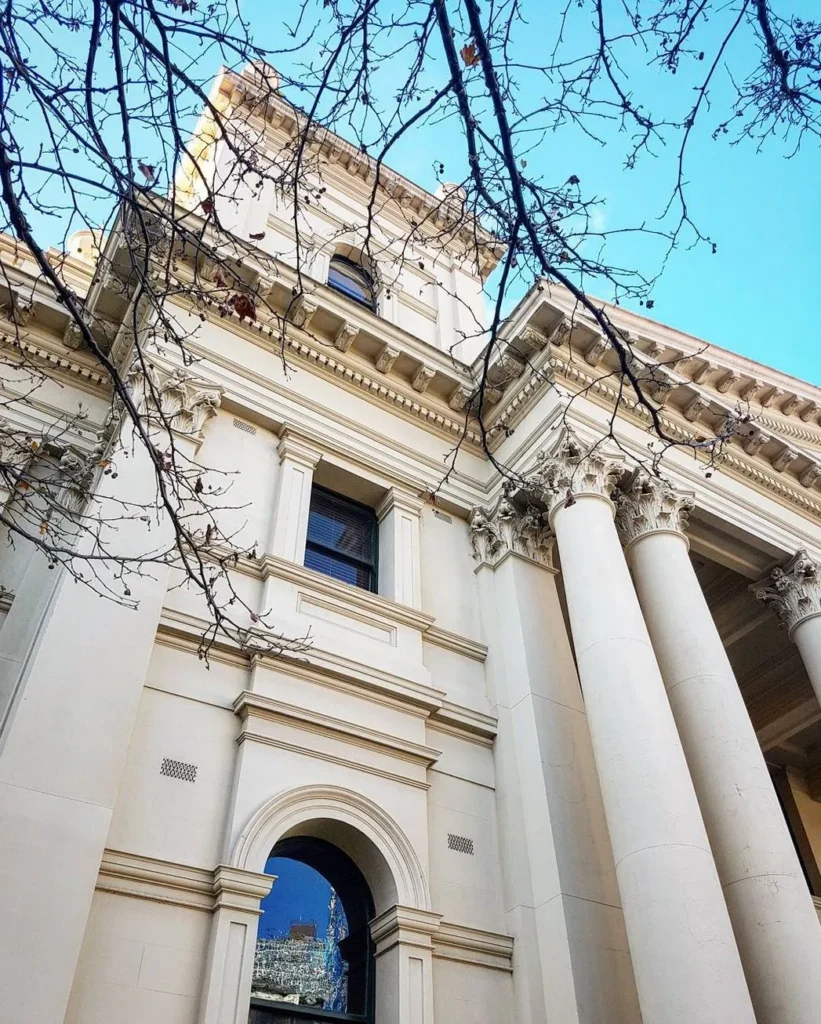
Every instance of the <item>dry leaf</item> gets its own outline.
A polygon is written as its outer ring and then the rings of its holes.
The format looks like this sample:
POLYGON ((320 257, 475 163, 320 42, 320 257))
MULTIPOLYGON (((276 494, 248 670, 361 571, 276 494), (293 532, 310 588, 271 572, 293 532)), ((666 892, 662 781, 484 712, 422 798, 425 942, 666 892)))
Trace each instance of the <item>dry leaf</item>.
POLYGON ((253 301, 249 296, 242 294, 235 294, 230 300, 232 306, 240 319, 248 318, 250 320, 256 320, 256 309, 253 301))
POLYGON ((253 240, 262 240, 265 236, 265 231, 257 233, 250 233, 249 237, 253 240))
POLYGON ((474 67, 480 63, 480 58, 477 53, 475 44, 471 42, 461 48, 460 53, 464 64, 469 67, 474 67))
POLYGON ((155 169, 152 165, 148 165, 140 161, 138 164, 139 169, 146 179, 149 182, 153 180, 155 176, 155 169))
POLYGON ((203 211, 207 216, 214 212, 214 201, 210 198, 205 198, 201 203, 201 207, 203 211))

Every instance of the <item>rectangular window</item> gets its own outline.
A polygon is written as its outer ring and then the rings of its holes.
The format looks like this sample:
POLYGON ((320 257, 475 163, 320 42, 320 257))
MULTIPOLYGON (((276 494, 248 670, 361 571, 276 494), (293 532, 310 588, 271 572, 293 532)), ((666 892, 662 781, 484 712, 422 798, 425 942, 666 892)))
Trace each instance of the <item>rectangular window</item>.
POLYGON ((314 485, 312 489, 309 517, 305 561, 305 566, 341 581, 372 592, 376 591, 377 522, 373 509, 314 485))

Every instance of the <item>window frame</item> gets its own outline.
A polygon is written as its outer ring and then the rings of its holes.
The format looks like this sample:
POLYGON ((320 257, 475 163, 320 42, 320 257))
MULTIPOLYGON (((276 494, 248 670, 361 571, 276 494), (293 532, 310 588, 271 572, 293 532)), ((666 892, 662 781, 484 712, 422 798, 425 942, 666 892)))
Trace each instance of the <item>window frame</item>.
POLYGON ((303 561, 304 567, 345 585, 370 593, 378 593, 379 541, 379 526, 375 510, 370 506, 318 484, 313 483, 311 489, 305 550, 303 561), (371 532, 371 561, 363 559, 312 539, 310 535, 310 520, 313 497, 315 492, 329 497, 333 500, 357 512, 365 513, 370 522, 371 532), (369 585, 364 587, 307 565, 306 560, 310 549, 361 569, 365 569, 369 575, 369 585))
POLYGON ((377 287, 372 275, 357 261, 340 253, 334 253, 329 260, 327 284, 333 290, 375 314, 377 310, 377 287), (331 281, 331 275, 334 269, 335 261, 342 265, 343 269, 339 275, 344 277, 344 268, 350 268, 350 278, 360 277, 370 294, 370 299, 363 298, 331 281))

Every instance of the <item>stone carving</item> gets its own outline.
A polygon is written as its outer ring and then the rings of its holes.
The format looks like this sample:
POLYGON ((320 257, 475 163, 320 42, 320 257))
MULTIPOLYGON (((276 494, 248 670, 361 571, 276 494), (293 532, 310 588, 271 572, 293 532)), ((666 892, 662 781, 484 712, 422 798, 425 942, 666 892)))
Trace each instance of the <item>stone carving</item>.
POLYGON ((434 368, 426 365, 422 364, 415 373, 411 381, 412 389, 422 394, 426 390, 433 378, 436 372, 434 368))
POLYGON ((571 334, 573 325, 572 321, 563 318, 552 330, 548 338, 548 343, 554 347, 561 347, 571 334))
POLYGON ((742 446, 745 452, 752 456, 756 456, 767 442, 771 439, 760 430, 754 429, 742 442, 742 446))
POLYGON ((815 463, 811 463, 799 476, 799 482, 805 487, 809 488, 813 487, 815 483, 821 475, 821 466, 815 463))
POLYGON ((507 348, 489 368, 487 374, 487 380, 491 385, 502 388, 506 386, 512 381, 521 376, 526 367, 525 361, 512 350, 507 348))
POLYGON ((692 375, 692 379, 696 384, 701 384, 707 381, 707 380, 715 369, 715 364, 709 360, 705 359, 692 375))
POLYGON ((610 344, 609 340, 603 336, 598 336, 589 346, 584 355, 585 361, 592 366, 596 366, 608 348, 610 344))
POLYGON ((821 582, 818 565, 805 550, 799 550, 786 566, 774 568, 766 579, 750 587, 756 598, 763 602, 775 612, 781 623, 790 633, 806 618, 821 614, 821 582))
POLYGON ((526 358, 527 356, 542 350, 548 343, 548 339, 543 333, 532 326, 528 325, 522 329, 516 338, 515 343, 516 349, 522 357, 526 358))
POLYGON ((82 348, 85 343, 83 333, 78 323, 73 318, 68 321, 63 336, 63 341, 67 348, 74 350, 82 348))
POLYGON ((777 387, 773 387, 768 393, 760 398, 760 403, 762 407, 766 408, 777 402, 785 393, 784 389, 777 387))
POLYGON ((184 368, 163 372, 151 366, 147 374, 137 362, 132 367, 126 378, 126 383, 136 408, 142 412, 150 422, 159 420, 176 433, 195 438, 199 437, 206 421, 216 415, 221 401, 221 392, 217 389, 192 379, 184 368))
POLYGON ((318 304, 303 293, 294 298, 290 304, 287 316, 288 320, 295 326, 307 330, 313 317, 318 309, 318 304))
POLYGON ((458 385, 451 394, 448 400, 448 404, 450 408, 458 412, 464 411, 467 407, 474 393, 463 385, 458 385))
POLYGON ((802 409, 799 414, 802 421, 809 422, 818 411, 818 404, 813 401, 809 401, 802 409))
POLYGON ((781 403, 781 412, 785 415, 791 415, 801 403, 802 399, 799 395, 791 394, 781 403))
POLYGON ((624 470, 622 462, 596 448, 589 450, 582 447, 576 439, 566 435, 552 454, 544 451, 537 456, 537 467, 528 480, 528 488, 546 504, 551 515, 561 503, 572 505, 579 494, 591 494, 610 498, 624 470))
POLYGON ((733 385, 738 382, 740 378, 740 374, 734 371, 727 371, 719 380, 716 385, 717 390, 722 394, 728 392, 733 385))
POLYGON ((708 408, 709 402, 702 396, 697 394, 686 404, 682 411, 685 418, 691 422, 695 422, 701 414, 708 408))
POLYGON ((679 491, 665 479, 640 473, 625 492, 619 493, 616 498, 616 526, 623 544, 626 545, 651 532, 669 532, 684 533, 694 502, 692 494, 679 491))
POLYGON ((494 566, 510 551, 549 568, 554 568, 553 552, 555 539, 547 524, 545 514, 531 505, 522 511, 514 505, 510 497, 510 487, 506 486, 501 497, 492 509, 477 508, 472 511, 469 519, 474 555, 478 561, 494 566))
POLYGON ((740 392, 742 399, 748 402, 752 402, 756 396, 765 386, 763 382, 757 379, 751 379, 743 387, 740 392))
POLYGON ((0 312, 9 321, 19 327, 26 327, 35 314, 35 305, 33 299, 27 299, 12 291, 9 302, 0 307, 0 312))
POLYGON ((349 350, 359 334, 359 328, 354 325, 347 322, 343 322, 336 334, 334 341, 335 347, 342 352, 346 352, 349 350))
POLYGON ((375 361, 375 369, 379 372, 388 374, 392 368, 395 361, 400 354, 400 350, 385 343, 375 361))
POLYGON ((784 446, 780 453, 772 460, 772 466, 778 472, 782 472, 788 468, 798 457, 798 453, 787 446, 784 446))
POLYGON ((94 458, 85 456, 69 450, 61 456, 58 466, 59 474, 63 485, 59 500, 60 505, 67 513, 76 513, 80 511, 93 486, 97 468, 94 458))

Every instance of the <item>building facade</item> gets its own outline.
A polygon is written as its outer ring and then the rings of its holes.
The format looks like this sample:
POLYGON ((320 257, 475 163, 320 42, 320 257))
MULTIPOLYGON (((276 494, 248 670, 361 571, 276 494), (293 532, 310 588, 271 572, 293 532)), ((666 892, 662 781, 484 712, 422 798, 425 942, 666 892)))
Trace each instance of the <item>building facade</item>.
MULTIPOLYGON (((318 141, 325 191, 306 219, 303 291, 294 303, 293 231, 272 190, 244 195, 224 216, 280 266, 266 293, 285 324, 176 307, 198 361, 183 374, 173 351, 157 352, 157 379, 174 391, 181 444, 199 464, 235 474, 225 529, 247 553, 232 570, 245 602, 272 615, 283 635, 311 638, 299 657, 254 656, 217 639, 206 663, 197 655, 207 613, 166 566, 139 580, 131 604, 106 600, 57 572, 24 544, 5 545, 0 560, 4 621, 0 630, 0 964, 2 1024, 235 1024, 335 1019, 316 1006, 259 1006, 252 996, 260 904, 278 885, 264 869, 272 852, 316 867, 345 906, 348 1019, 380 1024, 693 1024, 818 1024, 821 1014, 821 715, 821 390, 627 311, 610 311, 631 342, 666 431, 680 440, 721 436, 741 408, 751 413, 727 438, 714 465, 693 449, 671 449, 657 477, 644 470, 650 431, 647 409, 624 402, 605 445, 618 388, 613 352, 564 292, 538 283, 516 307, 488 375, 489 457, 469 408, 481 367, 482 282, 498 255, 492 240, 448 228, 448 203, 386 170, 376 258, 357 248, 375 165, 340 139, 318 141), (411 256, 391 250, 412 217, 437 223, 436 245, 418 236, 411 256)), ((15 332, 56 383, 27 415, 26 430, 82 401, 99 421, 109 405, 105 382, 90 354, 72 343, 65 314, 9 239, 0 240, 12 269, 3 314, 11 318, 15 288, 30 296, 29 318, 15 332)), ((297 128, 287 103, 254 106, 254 77, 222 76, 213 95, 233 117, 254 125, 275 153, 297 128)), ((118 314, 117 283, 101 277, 80 244, 64 261, 76 292, 118 314)), ((151 494, 151 470, 136 456, 99 484, 124 502, 151 494)), ((207 159, 226 176, 231 152, 217 144, 207 159)), ((132 543, 145 526, 135 519, 123 529, 132 543)))

